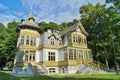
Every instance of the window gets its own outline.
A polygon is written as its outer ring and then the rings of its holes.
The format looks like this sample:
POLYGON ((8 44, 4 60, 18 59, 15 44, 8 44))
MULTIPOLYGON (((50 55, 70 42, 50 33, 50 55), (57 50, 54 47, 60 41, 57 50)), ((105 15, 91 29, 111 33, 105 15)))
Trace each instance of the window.
POLYGON ((81 36, 79 34, 78 39, 78 44, 81 44, 81 36))
POLYGON ((87 45, 87 42, 86 37, 81 35, 81 33, 73 33, 72 36, 73 41, 71 41, 75 44, 83 44, 87 45))
POLYGON ((28 61, 28 51, 25 51, 25 61, 28 61))
POLYGON ((69 49, 69 59, 72 60, 73 60, 73 49, 69 49))
POLYGON ((24 40, 25 36, 21 36, 21 45, 24 45, 24 40))
POLYGON ((33 54, 33 61, 35 61, 35 54, 33 54))
POLYGON ((31 39, 30 43, 32 47, 34 44, 33 45, 34 39, 35 38, 31 37, 31 39))
POLYGON ((27 45, 36 46, 36 37, 30 36, 21 36, 21 45, 25 45, 23 44, 27 45), (25 44, 25 42, 26 42, 26 43, 25 44))
POLYGON ((79 50, 79 59, 83 59, 83 57, 82 50, 79 50))
POLYGON ((75 34, 73 34, 73 42, 75 43, 76 42, 75 38, 75 34))
POLYGON ((55 68, 49 68, 49 73, 55 73, 56 72, 55 68))
POLYGON ((36 46, 36 37, 33 38, 34 40, 33 39, 34 43, 33 45, 36 46))
POLYGON ((84 39, 82 35, 82 42, 81 40, 82 44, 84 44, 84 39))
POLYGON ((77 52, 75 48, 74 50, 74 60, 78 59, 77 58, 77 52))
POLYGON ((55 52, 48 52, 48 61, 55 61, 55 52))
POLYGON ((24 54, 25 59, 23 60, 28 61, 35 61, 35 51, 25 51, 25 56, 24 54))
POLYGON ((25 55, 25 61, 28 61, 28 55, 25 55))
POLYGON ((52 45, 56 44, 55 43, 55 39, 53 38, 49 39, 51 40, 50 43, 52 45))
POLYGON ((26 39, 26 45, 29 45, 29 36, 27 36, 26 39))
POLYGON ((35 61, 35 51, 30 51, 30 58, 29 56, 30 61, 35 61))
POLYGON ((68 59, 67 50, 68 49, 64 49, 64 59, 67 60, 68 59))
POLYGON ((84 41, 85 45, 87 45, 87 42, 85 38, 84 41))
POLYGON ((59 45, 62 45, 62 40, 60 38, 59 43, 59 45))

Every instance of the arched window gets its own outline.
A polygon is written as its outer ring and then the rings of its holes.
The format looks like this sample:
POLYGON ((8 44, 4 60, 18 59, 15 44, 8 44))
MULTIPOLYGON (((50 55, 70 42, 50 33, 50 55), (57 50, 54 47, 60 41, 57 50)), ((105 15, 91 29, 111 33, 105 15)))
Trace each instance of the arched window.
POLYGON ((28 55, 25 55, 25 61, 28 61, 28 55))

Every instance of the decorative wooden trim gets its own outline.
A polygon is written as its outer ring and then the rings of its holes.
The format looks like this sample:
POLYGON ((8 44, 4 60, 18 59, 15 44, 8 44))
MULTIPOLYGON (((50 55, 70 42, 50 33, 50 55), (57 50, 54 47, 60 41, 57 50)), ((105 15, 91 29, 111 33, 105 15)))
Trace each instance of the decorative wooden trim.
POLYGON ((58 67, 58 62, 56 61, 44 61, 43 64, 47 67, 58 67))
POLYGON ((24 35, 33 36, 40 37, 40 35, 36 30, 36 33, 35 33, 31 31, 22 31, 21 30, 20 35, 24 35))
POLYGON ((58 62, 58 65, 61 66, 68 66, 68 61, 62 61, 58 62))
POLYGON ((37 50, 37 47, 36 46, 32 46, 24 45, 25 46, 20 46, 19 49, 22 50, 37 50))
POLYGON ((46 45, 42 45, 37 48, 40 49, 47 48, 50 49, 59 49, 63 47, 64 46, 59 46, 55 45, 45 44, 46 45))

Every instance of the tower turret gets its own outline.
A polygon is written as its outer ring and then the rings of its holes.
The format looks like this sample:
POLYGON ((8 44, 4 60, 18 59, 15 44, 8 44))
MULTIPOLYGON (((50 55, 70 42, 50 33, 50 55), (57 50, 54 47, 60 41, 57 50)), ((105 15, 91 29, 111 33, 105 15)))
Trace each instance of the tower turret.
POLYGON ((17 73, 22 72, 24 75, 24 73, 28 73, 33 74, 31 70, 31 69, 28 68, 32 66, 29 65, 31 64, 33 65, 36 61, 36 55, 37 57, 36 53, 38 49, 39 44, 39 40, 41 31, 38 26, 38 25, 35 21, 34 16, 33 18, 32 13, 30 10, 30 14, 28 18, 24 19, 21 20, 21 24, 19 26, 18 24, 17 31, 19 34, 19 36, 17 44, 18 50, 16 54, 15 63, 14 73, 15 72, 19 72, 17 73), (19 71, 20 70, 22 71, 19 71))

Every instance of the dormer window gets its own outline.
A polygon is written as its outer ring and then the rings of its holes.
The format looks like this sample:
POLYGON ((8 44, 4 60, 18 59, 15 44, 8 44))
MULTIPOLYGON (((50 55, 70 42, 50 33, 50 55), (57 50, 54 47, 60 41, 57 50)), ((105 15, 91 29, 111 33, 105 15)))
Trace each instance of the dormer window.
POLYGON ((59 46, 63 45, 62 39, 60 38, 59 37, 58 42, 59 46))
POLYGON ((55 45, 55 39, 53 38, 50 39, 50 44, 53 45, 55 45))
POLYGON ((51 35, 47 38, 50 40, 50 44, 53 45, 55 45, 56 37, 54 34, 51 35))

